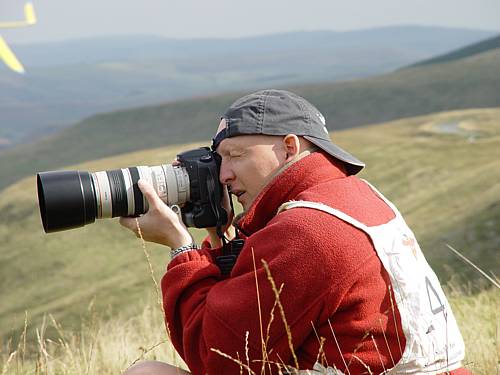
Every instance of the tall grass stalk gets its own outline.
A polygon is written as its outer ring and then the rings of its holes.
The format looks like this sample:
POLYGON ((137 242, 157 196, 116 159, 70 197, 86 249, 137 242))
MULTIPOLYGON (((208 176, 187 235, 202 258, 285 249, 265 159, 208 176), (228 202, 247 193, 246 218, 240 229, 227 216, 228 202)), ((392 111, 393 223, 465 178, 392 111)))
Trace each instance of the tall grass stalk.
POLYGON ((142 230, 140 226, 138 218, 135 218, 137 232, 141 242, 142 249, 148 264, 150 275, 154 285, 154 289, 157 297, 157 302, 161 310, 164 311, 162 301, 160 288, 158 283, 155 277, 154 270, 151 260, 150 255, 146 247, 146 242, 142 234, 142 230))
POLYGON ((490 276, 480 268, 461 253, 457 250, 448 244, 445 245, 456 255, 461 259, 472 267, 485 278, 490 282, 497 288, 500 289, 500 283, 490 276))

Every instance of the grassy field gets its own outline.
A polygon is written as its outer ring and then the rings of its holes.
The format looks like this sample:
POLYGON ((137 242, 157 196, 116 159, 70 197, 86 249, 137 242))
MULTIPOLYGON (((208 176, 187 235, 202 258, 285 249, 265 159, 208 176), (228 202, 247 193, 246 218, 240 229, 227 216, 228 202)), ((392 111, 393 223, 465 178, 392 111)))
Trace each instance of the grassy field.
MULTIPOLYGON (((371 181, 398 206, 414 231, 427 257, 442 280, 467 289, 453 298, 461 313, 462 327, 471 351, 481 351, 487 359, 478 356, 470 360, 475 366, 498 362, 498 291, 484 290, 486 283, 480 275, 455 257, 444 245, 451 244, 490 274, 499 276, 500 214, 498 200, 500 190, 500 109, 483 109, 442 113, 333 133, 331 138, 369 164, 361 176, 371 181)), ((140 335, 126 348, 149 347, 158 342, 156 336, 145 338, 135 331, 143 324, 134 320, 155 293, 148 262, 140 241, 112 220, 105 220, 79 229, 48 235, 43 234, 36 204, 35 178, 29 177, 3 190, 0 196, 0 280, 1 284, 0 329, 3 364, 17 347, 17 341, 22 334, 27 311, 30 328, 27 332, 27 343, 37 343, 37 328, 57 347, 61 334, 53 324, 46 324, 41 331, 43 319, 50 313, 63 328, 64 340, 76 343, 69 351, 81 351, 88 362, 89 343, 98 336, 84 336, 93 332, 88 325, 89 305, 97 320, 104 343, 123 335, 140 335), (121 333, 120 326, 132 327, 121 333), (112 335, 113 323, 117 327, 112 335)), ((178 152, 199 145, 190 144, 125 154, 69 167, 70 169, 99 170, 136 165, 150 165, 172 160, 178 152)), ((147 244, 156 280, 163 274, 167 256, 166 248, 147 244)), ((134 349, 110 368, 108 373, 115 373, 141 353, 134 349)), ((101 366, 115 354, 102 354, 101 366)), ((163 325, 150 323, 162 335, 163 325)), ((200 238, 202 231, 195 231, 195 237, 200 238)), ((93 350, 97 351, 97 344, 92 344, 93 350)), ((92 372, 107 373, 102 370, 92 372)))

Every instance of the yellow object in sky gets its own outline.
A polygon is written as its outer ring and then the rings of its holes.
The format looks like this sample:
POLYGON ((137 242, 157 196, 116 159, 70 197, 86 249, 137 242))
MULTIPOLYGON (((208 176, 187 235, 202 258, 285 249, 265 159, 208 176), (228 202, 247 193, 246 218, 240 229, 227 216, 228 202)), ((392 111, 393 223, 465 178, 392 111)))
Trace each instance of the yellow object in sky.
POLYGON ((2 59, 9 68, 16 72, 20 73, 24 73, 25 71, 23 66, 9 47, 2 37, 1 35, 0 37, 0 59, 2 59))
MULTIPOLYGON (((14 53, 7 44, 0 34, 0 59, 2 59, 9 68, 19 73, 24 73, 25 71, 23 66, 14 53)), ((21 21, 0 22, 0 28, 13 28, 29 26, 34 24, 37 22, 35 13, 33 5, 30 1, 24 5, 24 13, 25 19, 21 21)))
POLYGON ((34 24, 37 22, 35 13, 34 8, 32 3, 29 2, 24 5, 24 13, 25 19, 21 21, 1 22, 0 23, 0 28, 13 28, 29 26, 34 24))

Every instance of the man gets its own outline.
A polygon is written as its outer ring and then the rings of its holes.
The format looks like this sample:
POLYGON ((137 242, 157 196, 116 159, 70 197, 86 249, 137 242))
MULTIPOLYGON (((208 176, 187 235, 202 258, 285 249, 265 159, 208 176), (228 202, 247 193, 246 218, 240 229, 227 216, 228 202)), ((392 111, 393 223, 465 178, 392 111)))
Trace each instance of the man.
MULTIPOLYGON (((332 374, 393 373, 469 373, 460 367, 464 352, 463 342, 448 304, 437 279, 428 266, 413 235, 395 207, 366 182, 354 176, 364 167, 363 163, 331 142, 322 114, 306 100, 289 92, 277 90, 264 90, 240 98, 225 112, 211 147, 221 156, 220 180, 244 207, 243 215, 235 220, 236 237, 245 242, 233 265, 221 267, 220 258, 228 253, 229 246, 223 248, 213 229, 201 249, 197 248, 188 232, 175 214, 160 201, 152 187, 141 182, 140 186, 150 203, 151 210, 139 220, 144 238, 172 247, 174 256, 162 281, 165 315, 173 344, 194 374, 236 374, 250 369, 256 373, 293 373, 297 369, 332 374)), ((161 374, 176 373, 174 368, 155 362, 147 362, 129 370, 128 374, 161 374)), ((121 223, 133 231, 136 226, 135 221, 123 218, 121 223)))

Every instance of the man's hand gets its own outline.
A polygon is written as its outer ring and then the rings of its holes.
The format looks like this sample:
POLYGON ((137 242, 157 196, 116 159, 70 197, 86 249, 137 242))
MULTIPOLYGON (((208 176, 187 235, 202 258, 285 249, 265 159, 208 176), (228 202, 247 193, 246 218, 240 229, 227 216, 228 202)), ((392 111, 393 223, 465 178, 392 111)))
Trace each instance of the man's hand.
POLYGON ((120 218, 120 224, 135 233, 138 238, 139 236, 136 220, 138 220, 142 236, 144 240, 161 244, 168 246, 173 249, 190 244, 193 240, 187 229, 176 213, 173 212, 159 197, 151 184, 144 180, 138 180, 138 186, 146 198, 149 204, 149 209, 147 213, 137 218, 124 217, 120 218))

